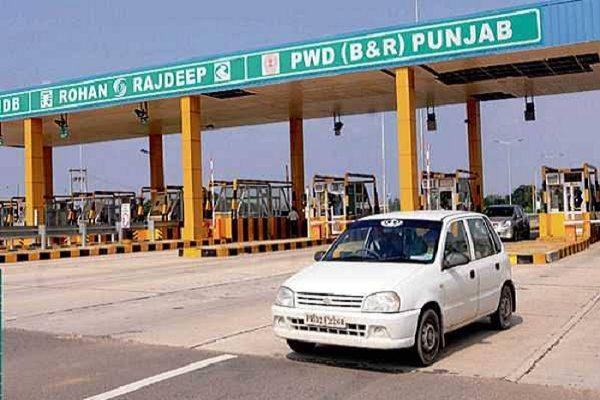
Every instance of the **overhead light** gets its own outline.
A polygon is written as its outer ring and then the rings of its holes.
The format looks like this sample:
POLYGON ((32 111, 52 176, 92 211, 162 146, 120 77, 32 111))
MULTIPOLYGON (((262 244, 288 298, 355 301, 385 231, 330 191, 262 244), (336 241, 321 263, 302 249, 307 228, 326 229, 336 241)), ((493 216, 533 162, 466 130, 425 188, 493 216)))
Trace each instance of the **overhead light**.
POLYGON ((427 109, 427 130, 430 131, 437 131, 437 123, 435 110, 435 106, 432 105, 431 108, 428 104, 427 109))
POLYGON ((525 99, 525 108, 524 115, 525 121, 536 121, 536 117, 534 99, 533 95, 532 94, 529 98, 526 94, 525 99))
POLYGON ((334 116, 334 132, 335 136, 339 136, 341 135, 344 124, 343 123, 341 120, 341 116, 338 114, 334 113, 333 118, 334 116))
POLYGON ((135 109, 134 112, 139 121, 142 125, 146 125, 149 122, 148 104, 147 102, 143 102, 139 104, 138 108, 135 109))
POLYGON ((59 130, 59 136, 61 139, 65 139, 69 138, 71 134, 68 123, 68 114, 60 114, 60 118, 54 120, 54 123, 58 126, 59 130))

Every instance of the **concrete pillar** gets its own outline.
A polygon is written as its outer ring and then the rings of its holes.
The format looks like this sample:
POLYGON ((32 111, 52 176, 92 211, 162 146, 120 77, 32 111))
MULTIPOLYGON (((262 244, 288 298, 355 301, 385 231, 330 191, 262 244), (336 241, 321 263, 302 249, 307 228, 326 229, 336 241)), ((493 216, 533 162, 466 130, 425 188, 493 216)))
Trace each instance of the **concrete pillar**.
POLYGON ((398 147, 399 181, 399 192, 400 206, 402 211, 413 211, 419 209, 418 166, 416 134, 416 115, 415 92, 414 72, 412 68, 405 67, 396 70, 397 123, 398 147))
POLYGON ((293 195, 292 203, 300 215, 303 215, 301 208, 302 196, 304 193, 305 181, 304 164, 303 131, 303 118, 290 117, 290 150, 291 172, 292 189, 293 195))
POLYGON ((203 203, 202 170, 201 129, 201 100, 199 96, 187 96, 180 99, 181 124, 181 146, 183 175, 184 219, 184 225, 182 237, 185 240, 199 240, 203 238, 203 203))
POLYGON ((160 191, 164 190, 164 176, 163 153, 163 140, 160 125, 151 122, 150 126, 149 145, 150 176, 150 188, 153 190, 160 191))
POLYGON ((480 212, 483 208, 483 171, 482 152, 481 131, 480 104, 478 100, 470 98, 467 102, 468 145, 469 155, 469 170, 475 174, 475 179, 471 180, 471 189, 475 210, 480 212))
POLYGON ((27 226, 33 226, 43 224, 44 220, 44 193, 46 189, 45 185, 44 168, 43 124, 41 119, 38 118, 24 119, 24 154, 25 158, 24 162, 25 170, 25 221, 27 226))
POLYGON ((53 197, 53 148, 48 146, 43 146, 43 159, 44 181, 44 197, 49 198, 53 197))

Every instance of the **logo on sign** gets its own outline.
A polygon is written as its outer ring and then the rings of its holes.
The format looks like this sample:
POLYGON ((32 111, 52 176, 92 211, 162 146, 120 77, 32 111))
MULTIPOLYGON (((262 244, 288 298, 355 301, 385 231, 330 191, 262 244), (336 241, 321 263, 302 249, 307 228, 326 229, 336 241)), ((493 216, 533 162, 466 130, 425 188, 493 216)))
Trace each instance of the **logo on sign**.
POLYGON ((215 64, 214 78, 215 82, 222 82, 231 80, 231 65, 229 61, 225 62, 220 62, 215 64))
POLYGON ((279 53, 272 53, 268 54, 262 55, 262 75, 265 76, 276 75, 280 73, 280 58, 279 53))
POLYGON ((126 94, 127 90, 127 86, 126 82, 124 78, 119 78, 114 81, 113 85, 113 89, 115 97, 122 97, 126 94))
POLYGON ((46 108, 52 108, 53 106, 53 94, 52 90, 45 90, 40 93, 40 107, 45 109, 46 108))

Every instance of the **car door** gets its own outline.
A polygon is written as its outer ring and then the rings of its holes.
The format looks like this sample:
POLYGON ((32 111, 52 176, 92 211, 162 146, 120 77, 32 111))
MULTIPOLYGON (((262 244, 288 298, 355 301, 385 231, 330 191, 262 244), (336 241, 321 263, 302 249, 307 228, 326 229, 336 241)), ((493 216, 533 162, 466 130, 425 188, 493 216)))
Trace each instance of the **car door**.
POLYGON ((479 279, 479 304, 478 315, 482 316, 490 314, 496 310, 498 303, 502 274, 499 255, 501 248, 498 248, 491 234, 487 223, 483 217, 467 218, 467 225, 472 244, 474 260, 472 264, 479 279))
POLYGON ((445 325, 448 330, 476 317, 478 311, 479 289, 479 284, 477 275, 471 261, 472 254, 465 224, 462 219, 449 223, 446 232, 444 243, 444 257, 451 252, 455 251, 464 254, 467 258, 468 262, 466 264, 447 267, 442 266, 441 277, 442 277, 440 286, 443 290, 445 325))

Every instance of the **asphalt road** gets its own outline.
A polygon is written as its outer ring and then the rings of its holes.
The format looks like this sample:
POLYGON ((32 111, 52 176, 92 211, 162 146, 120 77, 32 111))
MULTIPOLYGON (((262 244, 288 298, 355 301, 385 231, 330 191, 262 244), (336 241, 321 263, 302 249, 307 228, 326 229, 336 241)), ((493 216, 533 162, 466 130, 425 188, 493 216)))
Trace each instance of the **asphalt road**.
POLYGON ((6 359, 5 372, 6 399, 85 399, 101 394, 93 400, 123 399, 262 398, 360 398, 407 397, 420 399, 470 398, 600 398, 600 340, 597 333, 600 329, 600 244, 591 250, 547 267, 519 267, 514 270, 519 305, 513 328, 504 332, 493 331, 486 320, 452 334, 441 359, 433 367, 414 371, 403 352, 390 353, 324 348, 309 358, 291 353, 284 343, 273 336, 270 325, 270 305, 280 283, 288 276, 311 262, 313 250, 222 259, 181 259, 173 253, 137 254, 37 262, 3 267, 5 282, 6 359), (169 374, 228 353, 237 357, 186 372, 114 397, 106 397, 108 392, 169 374))
MULTIPOLYGON (((416 372, 402 362, 393 361, 393 355, 385 354, 383 360, 377 360, 379 353, 358 354, 354 351, 329 348, 320 351, 316 356, 307 358, 293 353, 284 358, 241 356, 149 385, 114 398, 137 400, 194 399, 333 399, 397 398, 415 400, 424 399, 486 399, 490 400, 539 399, 598 399, 598 393, 537 385, 519 384, 493 379, 462 377, 440 373, 426 373, 416 372), (353 363, 347 359, 363 359, 353 363), (347 360, 338 362, 339 357, 347 360)), ((56 399, 67 400, 85 399, 101 395, 128 384, 203 360, 215 358, 219 353, 162 346, 136 344, 99 338, 66 337, 10 329, 6 333, 6 398, 22 400, 56 399)))

